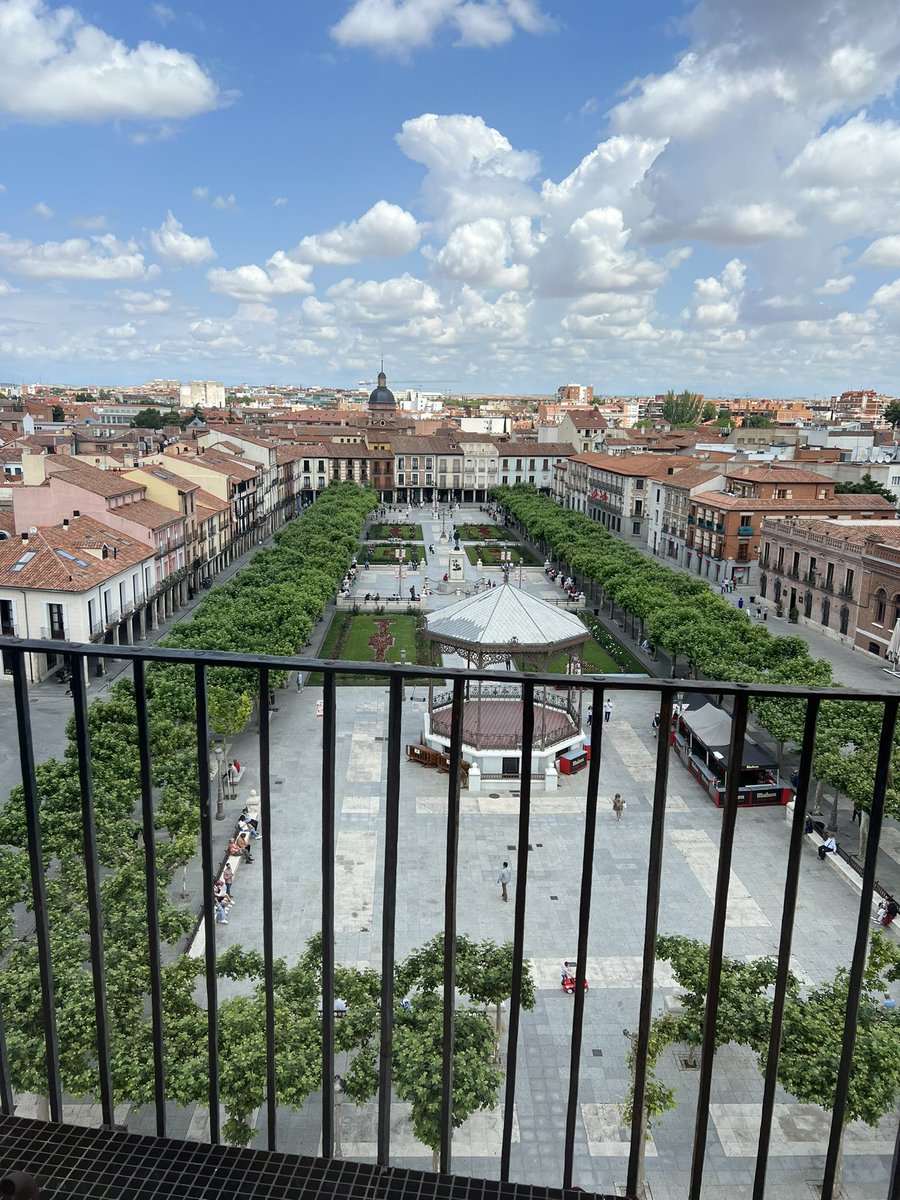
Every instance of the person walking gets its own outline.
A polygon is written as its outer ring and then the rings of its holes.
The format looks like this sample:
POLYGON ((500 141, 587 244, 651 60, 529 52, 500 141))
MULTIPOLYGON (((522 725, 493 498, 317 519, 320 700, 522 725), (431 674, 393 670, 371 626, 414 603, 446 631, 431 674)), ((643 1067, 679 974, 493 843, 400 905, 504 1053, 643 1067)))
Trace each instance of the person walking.
POLYGON ((615 817, 617 823, 621 822, 622 813, 624 809, 624 802, 620 793, 616 793, 613 800, 612 805, 615 817))
POLYGON ((610 721, 613 708, 611 699, 607 698, 604 703, 604 721, 607 725, 610 721))
POLYGON ((227 862, 223 871, 222 878, 226 893, 230 898, 232 893, 231 891, 234 878, 234 871, 229 861, 227 862))
POLYGON ((508 902, 508 885, 511 879, 511 871, 508 862, 504 861, 498 877, 498 882, 501 887, 501 897, 504 902, 508 902))

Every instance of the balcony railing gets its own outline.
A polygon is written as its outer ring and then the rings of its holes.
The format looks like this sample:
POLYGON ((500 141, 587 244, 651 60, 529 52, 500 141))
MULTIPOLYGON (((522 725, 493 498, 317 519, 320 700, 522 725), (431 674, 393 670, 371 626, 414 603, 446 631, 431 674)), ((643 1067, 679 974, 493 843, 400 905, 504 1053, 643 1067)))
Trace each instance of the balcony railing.
POLYGON ((57 642, 68 641, 68 628, 54 628, 44 627, 41 631, 42 639, 57 642))
MULTIPOLYGON (((159 1138, 165 1138, 170 1118, 166 1095, 163 993, 160 985, 161 940, 158 920, 155 809, 145 668, 154 663, 177 663, 193 671, 203 933, 204 1080, 208 1080, 209 1142, 220 1144, 219 981, 212 891, 220 860, 213 849, 213 799, 209 773, 208 672, 226 666, 257 674, 260 702, 255 751, 259 757, 260 816, 266 849, 284 839, 290 806, 273 802, 270 674, 291 670, 318 671, 324 679, 317 748, 304 744, 303 756, 308 781, 313 761, 320 776, 318 811, 308 795, 304 842, 317 842, 318 886, 321 895, 321 1012, 333 1013, 336 996, 336 894, 341 891, 334 848, 341 801, 336 749, 339 722, 347 717, 337 702, 337 681, 362 676, 382 679, 387 692, 384 782, 370 795, 383 814, 373 913, 355 912, 354 945, 365 920, 380 948, 377 1060, 381 1065, 375 1155, 385 1188, 369 1167, 346 1164, 351 1198, 396 1195, 400 1177, 408 1194, 413 1172, 399 1177, 385 1173, 391 1162, 394 1023, 400 997, 394 994, 401 852, 409 853, 408 828, 401 839, 401 821, 415 820, 415 805, 400 807, 405 689, 426 687, 434 668, 126 646, 116 647, 116 657, 133 665, 137 747, 140 751, 139 799, 146 882, 132 901, 145 910, 155 1119, 159 1138)), ((82 955, 93 992, 102 1129, 83 1156, 83 1171, 90 1170, 98 1148, 113 1145, 116 1101, 109 1022, 105 1004, 104 891, 94 820, 92 750, 84 667, 102 656, 106 647, 10 639, 0 641, 6 667, 11 671, 22 774, 23 824, 28 837, 32 921, 42 995, 41 1026, 51 1122, 62 1121, 61 1056, 44 863, 41 849, 43 799, 37 784, 28 683, 28 655, 52 650, 72 657, 74 769, 78 770, 89 932, 82 955)), ((659 712, 662 731, 670 729, 676 703, 686 697, 726 696, 733 709, 728 762, 742 762, 750 707, 754 700, 769 695, 802 705, 804 720, 797 797, 785 855, 777 966, 755 1170, 759 1197, 764 1195, 801 871, 808 852, 803 844, 818 717, 822 701, 835 699, 828 689, 613 676, 579 676, 595 714, 602 713, 609 692, 624 700, 646 698, 648 712, 659 712)), ((564 868, 581 874, 572 911, 561 912, 555 935, 577 964, 571 1016, 555 1005, 551 1044, 554 1065, 564 1069, 566 1094, 555 1125, 561 1147, 562 1188, 572 1188, 588 1003, 585 991, 588 954, 609 953, 607 935, 592 889, 598 886, 599 808, 608 809, 606 773, 617 768, 615 746, 608 755, 600 720, 595 730, 583 804, 569 826, 564 868)), ((535 707, 547 690, 571 685, 562 675, 440 668, 452 695, 446 808, 428 810, 429 842, 442 820, 441 878, 432 878, 432 894, 444 896, 441 920, 446 948, 439 978, 444 1037, 441 1044, 440 1164, 443 1172, 452 1170, 454 1035, 456 1012, 456 951, 460 907, 472 872, 460 854, 462 739, 466 704, 477 684, 511 686, 522 689, 520 742, 535 745, 535 707)), ((641 1117, 650 1082, 647 1070, 655 1004, 657 936, 664 911, 663 868, 670 852, 665 832, 671 756, 668 737, 657 738, 653 781, 643 782, 650 808, 643 887, 633 887, 628 905, 635 907, 644 942, 637 945, 639 970, 633 1040, 633 1111, 637 1114, 629 1129, 626 1196, 635 1196, 645 1133, 641 1117)), ((864 986, 877 861, 900 695, 877 690, 840 690, 840 701, 878 704, 882 711, 860 897, 852 938, 840 1063, 836 1067, 822 1195, 833 1195, 847 1108, 859 1007, 869 1003, 864 986)), ((521 1026, 523 976, 531 945, 526 946, 526 905, 546 920, 547 860, 533 853, 531 755, 524 754, 516 801, 504 838, 515 871, 514 903, 505 927, 513 945, 498 1172, 503 1184, 524 1173, 513 1149, 516 1096, 524 1093, 516 1068, 529 1050, 521 1026)), ((739 772, 728 772, 717 831, 717 864, 709 941, 710 965, 705 989, 706 1016, 696 1075, 689 1190, 683 1196, 700 1197, 707 1147, 737 820, 758 830, 759 815, 739 807, 739 772)), ((276 1149, 282 1120, 275 1090, 283 1068, 278 1066, 274 975, 276 881, 269 852, 261 855, 261 937, 255 924, 249 935, 266 971, 259 1056, 245 1064, 264 1084, 265 1133, 270 1152, 276 1149)), ((335 1021, 321 1021, 320 1117, 312 1139, 324 1158, 335 1156, 335 1021)), ((9 1147, 18 1128, 4 1031, 0 1024, 0 1136, 9 1147)), ((261 1166, 260 1151, 221 1151, 205 1156, 231 1172, 261 1166)), ((165 1162, 186 1162, 194 1151, 173 1138, 164 1142, 165 1162)), ((130 1183, 149 1167, 131 1138, 134 1160, 122 1173, 130 1183)), ((894 1178, 882 1187, 866 1176, 867 1195, 895 1196, 894 1178)), ((255 1196, 295 1196, 275 1184, 255 1196)), ((449 1179, 440 1195, 455 1200, 457 1186, 449 1179)), ((28 1125, 55 1137, 55 1125, 28 1125)), ((477 1193, 488 1198, 498 1194, 491 1183, 477 1193)), ((282 862, 296 857, 286 839, 282 862)), ((412 897, 416 922, 422 917, 418 897, 412 897)), ((254 747, 245 733, 245 761, 254 747)), ((427 780, 437 793, 439 776, 427 780)), ((544 820, 539 804, 534 807, 537 821, 544 820)))
POLYGON ((742 525, 738 527, 738 536, 743 537, 749 537, 754 535, 754 527, 751 525, 742 525))

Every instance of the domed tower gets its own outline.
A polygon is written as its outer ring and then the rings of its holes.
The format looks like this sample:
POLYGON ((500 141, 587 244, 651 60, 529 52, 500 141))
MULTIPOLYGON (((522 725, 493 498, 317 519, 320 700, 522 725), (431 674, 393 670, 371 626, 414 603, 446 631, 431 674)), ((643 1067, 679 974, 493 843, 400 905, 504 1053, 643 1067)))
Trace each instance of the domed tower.
POLYGON ((377 377, 377 386, 370 394, 368 404, 369 412, 378 413, 382 415, 395 413, 397 408, 395 397, 386 384, 386 376, 384 372, 382 362, 382 368, 377 377))

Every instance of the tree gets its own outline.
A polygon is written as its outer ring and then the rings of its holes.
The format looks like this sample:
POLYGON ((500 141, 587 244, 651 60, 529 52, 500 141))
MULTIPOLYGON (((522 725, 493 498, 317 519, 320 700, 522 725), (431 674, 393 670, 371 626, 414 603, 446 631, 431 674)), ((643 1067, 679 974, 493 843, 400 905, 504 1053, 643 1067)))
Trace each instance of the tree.
POLYGON ((718 406, 712 402, 705 402, 702 407, 700 415, 700 419, 701 423, 706 423, 714 421, 718 418, 719 414, 718 406))
MULTIPOLYGON (((900 971, 900 951, 876 931, 872 937, 858 1013, 843 1132, 851 1121, 860 1120, 873 1127, 896 1106, 900 1092, 900 1015, 895 1011, 884 1011, 879 1002, 872 1004, 871 993, 884 994, 888 980, 895 979, 900 971)), ((833 979, 811 988, 805 997, 792 990, 786 1003, 778 1077, 779 1083, 802 1103, 810 1103, 832 1111, 848 1001, 849 971, 839 967, 833 979)), ((759 1054, 761 1071, 766 1069, 765 1046, 759 1054)), ((837 1167, 836 1182, 839 1190, 842 1148, 837 1167)))
POLYGON ((773 424, 772 420, 764 414, 755 413, 744 416, 742 420, 742 427, 747 428, 771 428, 773 424))
POLYGON ((52 409, 51 419, 55 422, 64 422, 66 419, 65 409, 59 404, 55 404, 52 409))
POLYGON ((900 424, 900 402, 895 401, 886 406, 882 412, 882 419, 896 429, 900 424))
POLYGON ((139 411, 131 422, 131 428, 141 428, 155 430, 161 429, 166 422, 165 418, 159 409, 155 407, 150 407, 139 411))
POLYGON ((897 496, 873 478, 867 471, 857 482, 839 482, 835 484, 835 495, 848 494, 868 494, 884 496, 891 504, 897 504, 897 496))
POLYGON ((703 403, 702 397, 695 395, 686 389, 678 395, 672 390, 668 390, 663 404, 662 415, 664 420, 673 427, 694 427, 698 423, 703 403))

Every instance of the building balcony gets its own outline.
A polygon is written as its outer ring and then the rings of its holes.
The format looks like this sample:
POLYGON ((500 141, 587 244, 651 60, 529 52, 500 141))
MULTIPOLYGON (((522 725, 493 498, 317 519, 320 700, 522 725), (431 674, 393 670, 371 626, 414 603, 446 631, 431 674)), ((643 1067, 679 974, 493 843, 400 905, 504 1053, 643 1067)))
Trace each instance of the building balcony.
POLYGON ((688 525, 695 525, 696 521, 695 515, 689 514, 687 518, 688 525))
POLYGON ((12 621, 3 621, 0 625, 0 636, 9 637, 18 637, 18 626, 16 622, 12 621))
POLYGON ((737 532, 739 537, 750 537, 754 535, 754 527, 751 525, 740 525, 737 532))
MULTIPOLYGON (((483 896, 470 897, 471 857, 484 837, 484 819, 463 813, 465 703, 482 684, 521 688, 520 746, 535 745, 535 702, 549 688, 556 692, 563 676, 441 667, 450 693, 448 775, 439 777, 406 763, 412 706, 404 703, 406 689, 426 689, 435 668, 117 645, 116 658, 143 668, 134 671, 137 839, 129 839, 127 903, 140 914, 141 970, 147 969, 147 995, 136 1006, 135 1046, 124 1051, 117 1013, 122 979, 106 995, 105 975, 117 933, 104 906, 122 899, 104 885, 113 869, 103 824, 102 867, 94 814, 104 801, 98 779, 102 745, 92 746, 93 729, 77 687, 73 698, 71 784, 85 791, 66 812, 85 888, 83 955, 66 972, 82 970, 81 987, 65 995, 53 988, 58 948, 50 933, 59 900, 47 886, 40 838, 41 824, 54 818, 40 789, 32 755, 29 654, 60 652, 58 642, 6 639, 0 644, 12 681, 10 736, 22 738, 22 821, 20 823, 29 917, 23 927, 35 965, 33 1002, 24 1016, 7 1008, 0 1026, 0 1175, 15 1168, 44 1174, 46 1194, 151 1200, 163 1196, 209 1196, 209 1200, 571 1200, 573 1184, 592 1190, 611 1171, 610 1158, 585 1153, 585 1096, 594 1096, 591 1045, 600 1048, 597 1028, 609 1029, 602 984, 585 973, 598 959, 621 952, 610 943, 609 897, 622 896, 620 880, 605 881, 605 872, 556 872, 548 899, 547 853, 570 864, 593 863, 608 835, 597 829, 617 749, 598 738, 580 790, 585 806, 553 819, 556 844, 542 854, 529 841, 550 797, 531 800, 539 782, 525 753, 515 799, 512 904, 500 905, 493 874, 478 868, 494 891, 500 940, 509 939, 508 989, 495 1141, 454 1140, 454 1059, 470 1051, 453 1033, 463 1022, 456 989, 465 983, 457 968, 457 935, 482 939, 491 929, 483 896), (210 781, 207 674, 225 667, 251 675, 264 696, 274 672, 315 670, 324 677, 315 735, 303 751, 315 762, 315 816, 298 839, 296 806, 282 803, 276 777, 280 738, 272 738, 267 707, 262 707, 257 729, 244 731, 241 759, 260 765, 260 818, 264 835, 245 886, 243 864, 238 867, 238 921, 224 935, 216 925, 211 897, 233 823, 215 823, 216 775, 210 781), (170 662, 186 668, 201 726, 189 725, 193 776, 179 780, 180 794, 195 794, 200 838, 191 914, 199 924, 203 949, 173 1002, 162 988, 161 967, 172 963, 173 950, 160 936, 157 849, 166 832, 154 823, 160 811, 150 751, 146 667, 170 662), (433 976, 438 982, 431 993, 437 1033, 432 1061, 446 1100, 437 1108, 439 1177, 406 1168, 411 1143, 401 1124, 390 1071, 407 1051, 394 1030, 414 1018, 424 997, 412 992, 411 1019, 396 988, 399 944, 419 917, 421 898, 403 886, 412 851, 431 865, 430 927, 443 930, 433 976), (346 859, 333 850, 348 827, 342 802, 346 764, 338 771, 337 737, 350 731, 345 688, 338 704, 338 682, 373 676, 385 685, 383 781, 367 797, 376 805, 371 844, 348 896, 346 859), (336 1039, 335 1002, 348 968, 337 965, 359 951, 373 992, 353 991, 375 1063, 383 1066, 364 1122, 354 1109, 351 1151, 340 1156, 342 1037, 357 1027, 347 1020, 336 1039), (219 1060, 220 1045, 233 1045, 235 1013, 251 1013, 237 1073, 253 1071, 259 1094, 259 1143, 269 1149, 223 1146, 222 1109, 248 1095, 245 1082, 219 1060), (305 1064, 318 1082, 303 1102, 302 1117, 283 1093, 300 1051, 282 1037, 292 1014, 316 1030, 304 1044, 305 1064), (287 1004, 282 988, 301 936, 314 936, 321 947, 310 994, 297 987, 287 1004), (35 1055, 46 1078, 49 1123, 13 1116, 16 1092, 33 1086, 35 1055), (252 999, 248 988, 234 988, 233 959, 220 980, 217 962, 226 947, 244 945, 261 982, 252 999), (74 1121, 96 1115, 101 1127, 62 1126, 66 1079, 96 1077, 96 1094, 79 1095, 74 1121), (73 998, 82 1010, 77 1043, 60 1050, 61 1012, 73 998), (479 1155, 478 1164, 493 1180, 475 1185, 453 1175, 455 1155, 479 1155), (284 888, 302 887, 315 899, 291 913, 289 933, 279 917, 284 888), (522 1003, 524 973, 533 970, 538 991, 538 1019, 530 1021, 522 1003), (574 998, 560 995, 558 959, 576 960, 574 998), (536 1127, 555 1140, 537 1168, 527 1153, 536 1127), (536 932, 549 925, 555 950, 532 968, 536 932), (422 823, 409 786, 441 798, 422 823), (188 1142, 169 1134, 186 1128, 196 1107, 203 1141, 188 1142), (187 1102, 167 1093, 185 1087, 185 1076, 198 1081, 199 1098, 187 1102), (32 1058, 22 1054, 23 1021, 35 1042, 32 1058), (547 1092, 547 1056, 556 1064, 547 1092)), ((681 854, 670 842, 664 818, 670 792, 694 786, 673 753, 655 755, 655 779, 641 784, 650 801, 634 805, 646 846, 630 884, 634 925, 647 931, 632 947, 615 1026, 628 1022, 637 1115, 615 1146, 622 1195, 635 1197, 645 1130, 641 1118, 654 1020, 661 1013, 657 936, 677 926, 677 903, 687 904, 682 869, 674 883, 665 868, 681 854)), ((807 746, 798 797, 778 868, 783 969, 772 986, 775 1046, 794 934, 797 947, 820 946, 821 913, 796 904, 802 880, 812 871, 804 831, 811 764, 818 748, 815 716, 831 689, 624 676, 620 681, 598 676, 583 684, 580 703, 601 712, 610 687, 670 729, 675 703, 721 693, 734 709, 727 761, 744 762, 747 719, 754 701, 767 696, 789 700, 806 710, 807 746)), ((680 1120, 669 1120, 664 1157, 679 1158, 678 1174, 661 1159, 648 1158, 648 1175, 670 1194, 685 1195, 688 1172, 697 1195, 720 1158, 707 1162, 707 1099, 724 1050, 717 1045, 725 1016, 720 987, 734 847, 761 829, 753 810, 742 806, 738 771, 731 772, 721 798, 715 891, 707 936, 712 962, 704 977, 706 1020, 691 1093, 678 1096, 680 1120)), ((844 921, 848 943, 835 958, 849 963, 847 1012, 872 1003, 863 986, 897 696, 884 690, 881 744, 886 748, 875 774, 856 922, 844 921)), ((856 1024, 850 1021, 840 1053, 834 1054, 833 1128, 841 1130, 846 1114, 856 1024)), ((866 1196, 893 1195, 889 1162, 875 1150, 864 1164, 866 1196)), ((108 647, 63 643, 76 682, 88 678, 108 647)), ((603 1051, 622 1101, 631 1075, 610 1036, 603 1051)), ((826 1194, 833 1194, 837 1155, 815 1170, 826 1194)), ((841 689, 841 703, 871 705, 877 683, 867 692, 841 689)), ((775 1097, 776 1055, 765 1064, 765 1095, 775 1097)), ((766 1172, 769 1140, 762 1139, 756 1170, 766 1172)), ((797 1169, 796 1195, 812 1169, 806 1161, 797 1169)), ((763 1103, 761 1125, 772 1125, 773 1103, 763 1103)), ((791 1168, 777 1159, 778 1185, 791 1168)), ((424 1039, 414 1039, 414 1055, 426 1055, 424 1039)), ((824 1145, 803 1151, 824 1160, 824 1145)))
POLYGON ((721 523, 716 523, 714 526, 714 530, 717 534, 724 535, 725 531, 725 526, 721 523))
POLYGON ((44 626, 41 631, 42 638, 47 641, 68 641, 69 636, 69 632, 67 628, 53 629, 44 626))

